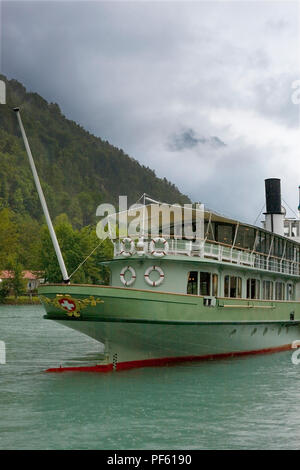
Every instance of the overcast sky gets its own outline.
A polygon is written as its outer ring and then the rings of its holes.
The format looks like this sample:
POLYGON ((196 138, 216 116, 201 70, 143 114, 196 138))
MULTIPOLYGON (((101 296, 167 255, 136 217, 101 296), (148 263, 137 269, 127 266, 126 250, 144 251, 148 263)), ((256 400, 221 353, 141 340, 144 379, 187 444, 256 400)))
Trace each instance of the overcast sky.
POLYGON ((31 91, 37 92, 49 101, 57 102, 66 116, 155 170, 158 176, 165 177, 176 184, 182 192, 216 210, 253 223, 264 202, 264 177, 278 177, 282 179, 282 196, 293 209, 297 209, 300 178, 300 145, 299 106, 291 103, 292 82, 300 78, 300 2, 276 1, 241 1, 179 2, 40 2, 3 2, 1 32, 2 51, 1 72, 20 81, 31 91))

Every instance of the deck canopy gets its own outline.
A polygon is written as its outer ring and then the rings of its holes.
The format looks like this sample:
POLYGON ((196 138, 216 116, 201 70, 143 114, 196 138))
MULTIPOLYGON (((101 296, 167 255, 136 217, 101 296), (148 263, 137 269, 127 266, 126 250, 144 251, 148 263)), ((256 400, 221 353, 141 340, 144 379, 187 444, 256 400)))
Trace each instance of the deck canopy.
POLYGON ((286 237, 275 234, 259 227, 246 224, 209 210, 205 210, 202 204, 192 204, 183 206, 177 205, 164 204, 154 201, 149 204, 136 204, 128 210, 107 216, 108 230, 112 239, 121 239, 127 237, 134 239, 142 238, 149 239, 156 237, 163 237, 167 239, 178 239, 191 240, 195 242, 206 241, 255 252, 287 259, 300 260, 300 244, 291 240, 286 237))
POLYGON ((160 236, 166 238, 189 239, 204 239, 204 224, 205 214, 203 204, 194 205, 190 204, 184 206, 161 203, 152 203, 147 205, 139 204, 132 206, 129 210, 113 214, 107 217, 108 225, 108 229, 113 238, 121 238, 125 237, 138 238, 142 237, 145 238, 160 236))

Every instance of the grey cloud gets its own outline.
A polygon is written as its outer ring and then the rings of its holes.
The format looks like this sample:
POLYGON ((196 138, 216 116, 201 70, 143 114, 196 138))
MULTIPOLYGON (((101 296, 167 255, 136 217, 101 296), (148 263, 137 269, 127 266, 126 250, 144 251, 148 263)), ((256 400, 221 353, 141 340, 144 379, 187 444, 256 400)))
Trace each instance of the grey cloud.
POLYGON ((273 32, 274 30, 277 34, 278 32, 280 33, 288 29, 290 25, 290 22, 281 18, 282 19, 272 20, 272 19, 266 22, 266 28, 273 32))
POLYGON ((253 104, 260 114, 264 115, 285 125, 293 127, 299 127, 299 107, 294 104, 291 99, 292 93, 292 83, 300 77, 293 73, 283 73, 266 77, 264 81, 256 83, 253 87, 253 98, 254 96, 253 104))
POLYGON ((208 138, 202 137, 198 137, 193 129, 186 129, 181 132, 176 134, 171 137, 167 147, 172 151, 181 151, 181 150, 194 148, 200 145, 207 145, 211 147, 216 148, 221 147, 226 145, 221 139, 216 136, 213 136, 208 138))
POLYGON ((230 212, 252 218, 252 208, 260 205, 264 177, 281 175, 292 180, 286 198, 293 206, 293 185, 300 182, 299 166, 296 161, 292 172, 293 148, 286 148, 286 161, 290 161, 289 167, 280 167, 282 149, 279 144, 268 147, 258 143, 254 131, 250 136, 239 135, 230 119, 218 125, 214 119, 225 108, 234 117, 236 112, 255 113, 271 124, 278 123, 284 133, 298 126, 298 108, 289 101, 291 81, 297 78, 300 57, 296 41, 299 28, 298 5, 291 2, 43 2, 28 2, 2 2, 2 55, 1 72, 24 83, 28 89, 39 93, 49 101, 57 102, 66 116, 76 121, 95 134, 109 141, 143 163, 155 169, 157 174, 172 180, 184 192, 196 200, 203 200, 216 209, 230 207, 230 212))

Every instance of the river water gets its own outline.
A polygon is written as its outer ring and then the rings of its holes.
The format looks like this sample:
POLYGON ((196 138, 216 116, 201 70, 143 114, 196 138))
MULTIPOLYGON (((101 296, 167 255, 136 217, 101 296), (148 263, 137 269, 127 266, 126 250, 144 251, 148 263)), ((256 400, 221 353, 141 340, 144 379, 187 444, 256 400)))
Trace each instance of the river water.
POLYGON ((291 360, 291 352, 157 368, 149 368, 103 374, 99 373, 65 372, 60 374, 44 373, 45 369, 58 366, 96 364, 101 352, 99 344, 93 340, 51 321, 43 319, 44 309, 39 306, 1 306, 0 311, 0 339, 6 343, 6 364, 0 365, 0 449, 228 449, 300 449, 300 365, 294 365, 291 360))

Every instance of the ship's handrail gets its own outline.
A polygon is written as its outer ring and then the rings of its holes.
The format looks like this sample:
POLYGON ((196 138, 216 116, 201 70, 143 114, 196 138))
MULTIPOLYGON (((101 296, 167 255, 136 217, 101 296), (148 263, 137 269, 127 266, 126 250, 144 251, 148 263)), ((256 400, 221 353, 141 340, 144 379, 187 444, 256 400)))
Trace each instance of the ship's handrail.
MULTIPOLYGON (((199 257, 203 259, 213 259, 220 262, 225 262, 234 265, 246 266, 270 272, 296 275, 300 275, 300 265, 297 261, 248 250, 244 248, 235 247, 212 241, 204 240, 199 240, 195 241, 172 238, 167 240, 169 248, 168 253, 169 256, 176 256, 180 255, 185 256, 199 257)), ((114 241, 114 257, 121 256, 121 241, 114 241)), ((151 254, 150 245, 151 240, 144 240, 144 246, 143 250, 147 256, 151 254)))

